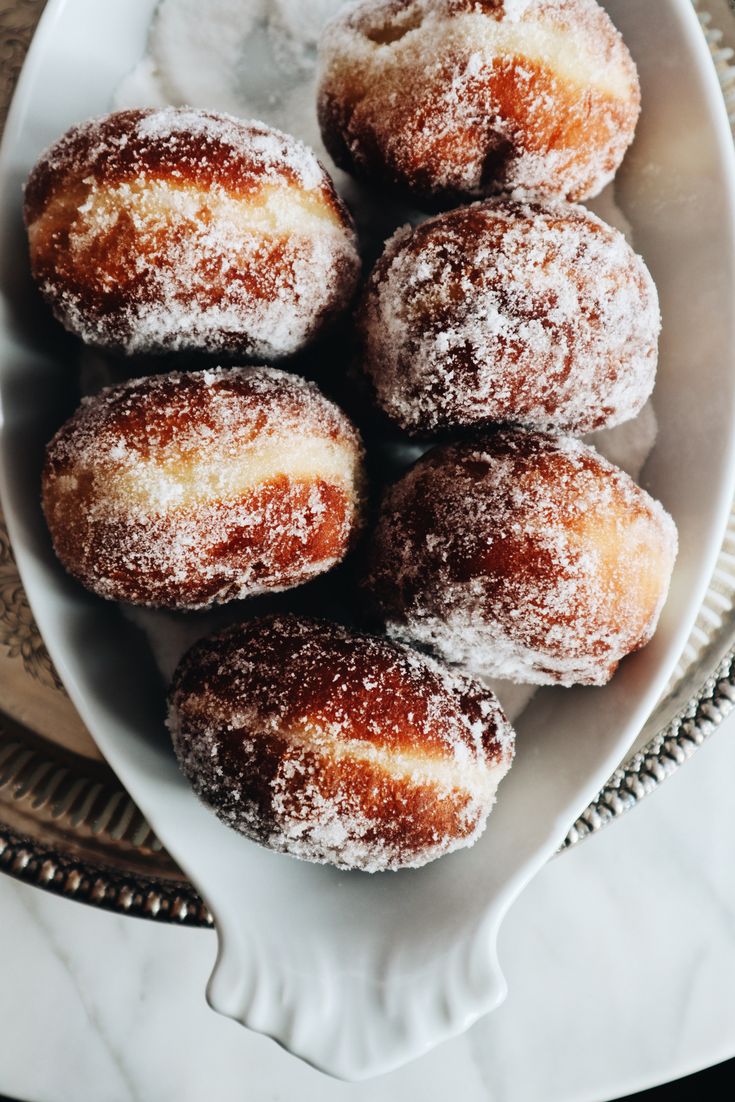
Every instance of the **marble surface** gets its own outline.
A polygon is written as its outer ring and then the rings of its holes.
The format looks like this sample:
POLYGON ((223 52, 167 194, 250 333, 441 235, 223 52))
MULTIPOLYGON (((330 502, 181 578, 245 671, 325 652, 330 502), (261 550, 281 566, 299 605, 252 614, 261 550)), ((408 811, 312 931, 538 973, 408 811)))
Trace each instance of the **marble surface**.
POLYGON ((732 778, 735 773, 735 719, 731 719, 692 761, 638 808, 595 838, 549 863, 510 912, 500 939, 500 954, 511 992, 505 1005, 466 1034, 400 1071, 373 1082, 349 1086, 325 1078, 264 1040, 211 1013, 202 993, 216 951, 212 932, 178 929, 99 912, 0 877, 0 1092, 34 1102, 186 1102, 212 1097, 221 1102, 396 1102, 419 1097, 425 1102, 459 1098, 467 1102, 602 1102, 698 1070, 735 1054, 735 871, 732 858, 735 823, 732 778))
MULTIPOLYGON (((265 1040, 215 1016, 204 1004, 203 989, 214 958, 215 938, 211 932, 176 929, 114 916, 56 898, 0 876, 0 1092, 32 1102, 112 1102, 214 1099, 218 1102, 395 1102, 399 1100, 491 1102, 604 1102, 735 1055, 735 864, 732 859, 735 814, 730 785, 735 765, 735 718, 690 763, 647 802, 598 837, 550 864, 526 891, 509 915, 500 940, 500 956, 511 991, 506 1004, 467 1033, 407 1068, 372 1083, 348 1086, 327 1080, 265 1040)), ((724 26, 727 0, 711 0, 706 5, 724 26)))

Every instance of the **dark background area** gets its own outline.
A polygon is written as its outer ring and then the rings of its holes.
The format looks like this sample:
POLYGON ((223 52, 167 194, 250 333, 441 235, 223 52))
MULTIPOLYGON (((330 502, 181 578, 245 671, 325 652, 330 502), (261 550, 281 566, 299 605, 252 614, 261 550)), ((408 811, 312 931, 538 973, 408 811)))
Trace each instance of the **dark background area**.
POLYGON ((620 1099, 614 1102, 679 1102, 717 1102, 721 1099, 735 1099, 735 1059, 715 1066, 702 1072, 656 1088, 620 1099))

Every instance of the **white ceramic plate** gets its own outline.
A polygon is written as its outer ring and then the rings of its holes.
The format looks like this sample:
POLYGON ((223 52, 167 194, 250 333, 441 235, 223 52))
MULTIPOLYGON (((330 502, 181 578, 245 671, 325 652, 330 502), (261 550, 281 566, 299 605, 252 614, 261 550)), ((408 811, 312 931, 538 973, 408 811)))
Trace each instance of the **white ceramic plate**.
POLYGON ((661 430, 644 479, 677 520, 682 544, 670 598, 654 643, 625 664, 606 689, 542 691, 520 720, 518 758, 481 843, 422 870, 373 876, 342 873, 267 852, 230 832, 197 802, 177 770, 164 727, 164 690, 144 638, 115 608, 86 594, 66 577, 54 558, 39 507, 39 476, 44 444, 75 404, 75 347, 51 324, 30 283, 21 215, 21 183, 40 151, 72 123, 108 109, 115 86, 141 55, 155 0, 50 0, 24 70, 6 131, 0 170, 0 458, 4 509, 25 587, 46 642, 73 701, 108 759, 172 854, 201 891, 216 918, 220 951, 208 994, 214 1008, 275 1039, 316 1066, 345 1078, 362 1078, 388 1070, 463 1029, 502 1000, 505 989, 495 950, 498 926, 513 899, 560 843, 567 829, 623 757, 662 690, 696 616, 718 551, 733 492, 733 430, 735 418, 735 230, 733 224, 735 177, 731 136, 711 60, 689 0, 610 0, 606 5, 632 49, 641 73, 645 106, 637 139, 620 175, 617 196, 660 289, 665 324, 656 404, 661 430))

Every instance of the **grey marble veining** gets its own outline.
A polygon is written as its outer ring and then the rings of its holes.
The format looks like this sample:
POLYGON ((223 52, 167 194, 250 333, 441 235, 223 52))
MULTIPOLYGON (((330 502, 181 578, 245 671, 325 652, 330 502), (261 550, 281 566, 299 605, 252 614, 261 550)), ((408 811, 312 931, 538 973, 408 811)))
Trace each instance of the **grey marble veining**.
POLYGON ((276 1045, 214 1015, 205 1005, 204 988, 215 953, 215 938, 210 931, 172 928, 98 912, 0 877, 0 1092, 45 1102, 187 1102, 211 1097, 219 1102, 381 1102, 420 1098, 425 1102, 602 1102, 735 1055, 735 875, 732 858, 735 817, 731 779, 735 772, 735 719, 731 719, 706 748, 658 793, 613 828, 547 866, 515 904, 500 935, 500 956, 511 991, 505 1004, 463 1036, 400 1071, 376 1081, 348 1086, 329 1080, 282 1052, 276 1045))

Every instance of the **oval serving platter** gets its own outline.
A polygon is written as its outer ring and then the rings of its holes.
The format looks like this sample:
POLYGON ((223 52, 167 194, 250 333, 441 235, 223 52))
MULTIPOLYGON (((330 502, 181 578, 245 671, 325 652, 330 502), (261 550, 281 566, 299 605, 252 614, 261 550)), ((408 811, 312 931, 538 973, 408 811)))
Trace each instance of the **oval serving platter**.
POLYGON ((387 1071, 459 1031, 501 1001, 505 988, 494 950, 499 923, 516 894, 563 841, 569 828, 630 748, 663 690, 694 623, 718 552, 732 497, 735 382, 732 316, 735 175, 731 138, 716 76, 689 0, 661 0, 654 25, 637 0, 612 0, 606 5, 626 36, 641 70, 645 108, 638 137, 621 174, 617 196, 659 285, 665 319, 656 401, 661 430, 644 481, 675 515, 682 545, 672 593, 654 644, 627 662, 605 690, 542 691, 519 722, 519 754, 486 834, 475 848, 418 871, 370 877, 306 865, 257 848, 228 831, 197 803, 176 768, 163 727, 163 688, 143 636, 115 609, 84 594, 64 576, 53 557, 38 505, 38 481, 43 445, 74 404, 70 347, 40 309, 27 273, 20 208, 22 180, 40 150, 74 121, 108 108, 113 87, 143 52, 153 0, 51 0, 29 56, 6 131, 0 182, 1 459, 3 500, 15 556, 39 626, 70 697, 106 757, 174 858, 200 890, 215 918, 221 949, 208 994, 215 1009, 271 1036, 321 1069, 352 1080, 387 1071), (68 80, 78 70, 85 81, 68 80))

